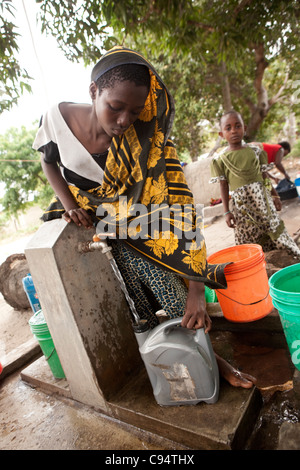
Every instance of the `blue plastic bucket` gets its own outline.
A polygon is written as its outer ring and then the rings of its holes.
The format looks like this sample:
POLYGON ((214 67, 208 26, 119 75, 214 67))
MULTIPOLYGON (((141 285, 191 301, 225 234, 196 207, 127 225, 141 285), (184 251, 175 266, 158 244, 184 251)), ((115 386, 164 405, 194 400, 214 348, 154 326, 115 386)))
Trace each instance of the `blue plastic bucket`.
POLYGON ((299 199, 300 197, 300 178, 296 178, 294 184, 295 184, 299 199))

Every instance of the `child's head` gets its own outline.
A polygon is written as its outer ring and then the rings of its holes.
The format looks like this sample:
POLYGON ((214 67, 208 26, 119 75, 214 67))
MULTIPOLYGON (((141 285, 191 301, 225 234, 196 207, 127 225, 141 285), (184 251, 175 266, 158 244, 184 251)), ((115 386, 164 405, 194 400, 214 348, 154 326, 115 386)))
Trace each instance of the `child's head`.
POLYGON ((235 111, 236 110, 231 110, 222 115, 220 122, 220 129, 219 135, 225 139, 228 143, 232 145, 236 145, 240 143, 244 136, 245 130, 245 126, 242 117, 239 112, 235 111))
POLYGON ((284 156, 285 156, 290 153, 291 149, 291 147, 289 143, 290 142, 284 141, 280 142, 277 144, 280 145, 284 150, 284 156))

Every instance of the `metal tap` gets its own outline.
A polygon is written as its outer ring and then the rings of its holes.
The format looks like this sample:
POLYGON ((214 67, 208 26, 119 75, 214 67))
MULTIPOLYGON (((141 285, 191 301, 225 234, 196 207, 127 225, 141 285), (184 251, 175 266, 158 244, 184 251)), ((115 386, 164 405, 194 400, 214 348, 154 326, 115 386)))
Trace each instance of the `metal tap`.
POLYGON ((101 239, 101 236, 105 237, 115 235, 114 234, 107 234, 98 234, 93 236, 93 241, 79 242, 78 247, 79 252, 84 253, 90 252, 98 250, 101 250, 103 254, 105 254, 109 260, 113 259, 113 257, 111 253, 112 248, 111 247, 107 245, 107 243, 105 239, 101 239))

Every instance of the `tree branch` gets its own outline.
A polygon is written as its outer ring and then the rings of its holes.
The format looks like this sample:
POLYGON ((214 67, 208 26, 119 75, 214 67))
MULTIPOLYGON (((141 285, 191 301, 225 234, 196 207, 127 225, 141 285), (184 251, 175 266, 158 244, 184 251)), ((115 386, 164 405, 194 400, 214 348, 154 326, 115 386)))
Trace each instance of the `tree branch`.
POLYGON ((210 32, 214 32, 215 30, 216 29, 212 26, 204 23, 201 23, 197 21, 188 20, 187 23, 188 25, 192 25, 205 30, 210 32))
POLYGON ((242 0, 235 10, 234 11, 234 18, 235 20, 238 15, 245 7, 253 2, 253 0, 242 0))
POLYGON ((262 83, 263 79, 264 72, 268 65, 268 61, 265 58, 264 44, 256 44, 252 46, 254 47, 255 57, 256 68, 255 75, 254 86, 258 95, 264 93, 264 88, 262 83))
POLYGON ((278 102, 282 94, 286 87, 289 75, 290 74, 286 73, 283 85, 282 85, 278 91, 269 101, 269 105, 270 107, 277 102, 278 102))

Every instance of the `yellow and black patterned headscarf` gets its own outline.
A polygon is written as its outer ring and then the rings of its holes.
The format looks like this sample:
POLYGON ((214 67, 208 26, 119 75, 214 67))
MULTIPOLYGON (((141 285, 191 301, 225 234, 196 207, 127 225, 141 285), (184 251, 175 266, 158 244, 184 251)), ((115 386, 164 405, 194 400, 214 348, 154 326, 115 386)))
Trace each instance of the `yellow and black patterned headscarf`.
POLYGON ((206 260, 206 248, 201 229, 202 220, 200 214, 197 215, 192 194, 189 189, 174 146, 169 137, 173 122, 175 110, 173 100, 165 85, 151 64, 138 53, 123 47, 116 47, 106 53, 95 66, 92 78, 95 82, 102 74, 119 65, 131 63, 145 65, 150 71, 150 90, 143 110, 136 121, 121 135, 112 139, 101 186, 85 192, 70 185, 70 190, 80 206, 95 213, 101 221, 96 230, 102 232, 104 221, 108 232, 117 232, 117 238, 142 256, 166 269, 170 270, 187 279, 202 281, 211 287, 220 288, 226 287, 226 281, 223 272, 224 265, 208 266, 206 260))

